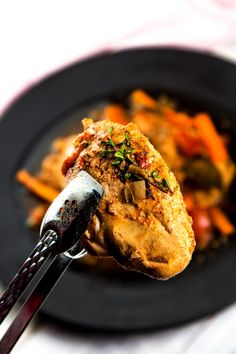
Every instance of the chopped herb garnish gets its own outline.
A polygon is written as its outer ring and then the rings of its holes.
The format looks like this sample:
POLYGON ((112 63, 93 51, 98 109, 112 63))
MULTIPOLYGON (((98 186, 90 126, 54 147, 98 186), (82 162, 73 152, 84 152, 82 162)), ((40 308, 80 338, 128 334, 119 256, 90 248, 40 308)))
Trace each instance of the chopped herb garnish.
POLYGON ((164 188, 169 188, 169 186, 166 180, 167 179, 162 179, 162 184, 164 188))
POLYGON ((135 173, 132 175, 135 175, 133 176, 139 180, 143 180, 144 178, 144 177, 139 175, 135 173))
POLYGON ((130 141, 129 134, 126 132, 124 133, 125 139, 127 142, 128 144, 130 141))
POLYGON ((139 176, 139 175, 133 172, 127 171, 124 175, 124 179, 126 180, 131 179, 135 181, 138 180, 144 180, 143 176, 139 176))
POLYGON ((146 180, 149 184, 154 186, 161 190, 162 191, 166 193, 172 193, 171 189, 166 179, 160 177, 156 171, 155 171, 151 173, 149 171, 149 176, 146 180), (150 178, 152 177, 154 180, 154 181, 150 178))
MULTIPOLYGON (((128 132, 125 132, 124 135, 125 139, 120 143, 115 144, 111 138, 104 142, 111 149, 106 149, 100 153, 100 157, 111 157, 111 164, 118 167, 121 180, 124 182, 128 180, 134 181, 141 180, 145 180, 148 187, 147 197, 154 198, 150 189, 151 184, 152 185, 157 188, 166 193, 171 191, 171 190, 165 178, 161 179, 157 172, 157 171, 150 172, 149 170, 147 175, 147 169, 142 170, 138 163, 136 155, 131 155, 135 150, 131 144, 130 139, 128 132), (136 165, 136 169, 140 168, 140 174, 137 170, 131 171, 131 167, 135 167, 136 165), (142 173, 143 170, 146 173, 142 173)), ((110 133, 113 129, 111 126, 108 131, 110 133)))
POLYGON ((126 172, 124 176, 125 180, 128 180, 131 176, 131 172, 126 172))
MULTIPOLYGON (((110 154, 114 154, 111 157, 112 162, 111 160, 112 165, 118 165, 123 161, 122 169, 126 170, 128 169, 124 167, 132 163, 133 165, 134 161, 132 157, 131 156, 131 155, 134 150, 130 143, 129 135, 126 131, 124 134, 124 138, 123 142, 115 144, 111 138, 110 138, 106 141, 104 141, 104 144, 113 148, 113 150, 105 150, 100 153, 100 157, 105 157, 110 154)), ((111 132, 113 129, 113 127, 109 127, 111 128, 108 128, 108 132, 111 132)))
POLYGON ((152 177, 156 179, 159 177, 159 176, 155 170, 152 174, 152 177))
POLYGON ((108 154, 113 153, 113 150, 105 150, 100 153, 100 157, 106 157, 108 154))
POLYGON ((123 154, 126 150, 126 145, 123 143, 121 147, 120 152, 123 154))
POLYGON ((108 133, 111 134, 113 130, 113 127, 109 127, 107 130, 108 133))
POLYGON ((117 151, 114 155, 114 156, 123 160, 124 158, 123 153, 121 151, 117 151))
POLYGON ((131 153, 135 150, 134 149, 132 146, 128 151, 127 149, 127 153, 131 153))
POLYGON ((113 160, 111 164, 113 165, 117 165, 121 163, 122 160, 120 159, 115 159, 117 160, 113 160))
POLYGON ((110 146, 115 147, 115 145, 113 141, 111 140, 113 139, 108 139, 106 142, 106 144, 110 146))
POLYGON ((126 156, 128 160, 132 163, 134 163, 134 161, 131 157, 129 153, 127 153, 126 156))

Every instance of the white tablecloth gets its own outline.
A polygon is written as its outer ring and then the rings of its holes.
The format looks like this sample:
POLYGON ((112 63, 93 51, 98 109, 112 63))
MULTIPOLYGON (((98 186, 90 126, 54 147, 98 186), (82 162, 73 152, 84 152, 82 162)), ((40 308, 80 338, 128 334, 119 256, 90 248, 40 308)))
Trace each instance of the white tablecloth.
MULTIPOLYGON (((78 60, 100 52, 116 50, 127 47, 151 45, 171 45, 197 48, 214 52, 231 60, 236 61, 236 0, 154 0, 136 1, 130 0, 110 1, 106 0, 94 1, 89 0, 83 1, 76 0, 64 1, 56 0, 27 1, 23 0, 19 1, 0 1, 0 114, 20 94, 50 73, 78 60)), ((155 353, 168 354, 229 354, 236 353, 236 304, 213 316, 169 330, 126 336, 105 336, 75 332, 51 323, 41 322, 36 318, 22 337, 13 352, 25 354, 51 353, 112 354, 128 353, 143 354, 155 353)), ((4 332, 10 320, 9 318, 0 329, 0 335, 4 332)))

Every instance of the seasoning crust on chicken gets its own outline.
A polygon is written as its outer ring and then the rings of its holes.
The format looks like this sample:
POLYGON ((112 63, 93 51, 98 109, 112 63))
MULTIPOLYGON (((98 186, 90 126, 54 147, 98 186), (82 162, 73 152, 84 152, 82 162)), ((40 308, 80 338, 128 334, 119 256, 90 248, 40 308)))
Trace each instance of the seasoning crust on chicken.
POLYGON ((95 123, 90 119, 83 119, 84 132, 79 134, 74 143, 74 151, 63 163, 62 170, 68 182, 76 176, 80 170, 85 170, 103 186, 105 192, 96 214, 93 218, 84 240, 86 247, 92 254, 113 256, 118 262, 127 268, 145 273, 150 276, 161 279, 167 279, 182 271, 189 264, 195 245, 194 235, 192 229, 192 221, 186 211, 181 192, 173 173, 169 169, 158 152, 154 148, 147 138, 140 132, 135 124, 131 123, 125 126, 107 121, 102 121, 95 123))

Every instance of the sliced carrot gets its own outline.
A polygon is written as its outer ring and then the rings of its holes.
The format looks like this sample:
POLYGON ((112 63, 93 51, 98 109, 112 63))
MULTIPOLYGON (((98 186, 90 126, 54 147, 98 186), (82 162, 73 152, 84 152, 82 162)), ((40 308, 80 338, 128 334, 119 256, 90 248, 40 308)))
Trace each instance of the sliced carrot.
POLYGON ((157 102, 145 92, 142 90, 138 89, 134 91, 133 91, 130 96, 130 100, 133 107, 138 108, 144 108, 142 107, 154 109, 157 108, 157 102))
POLYGON ((151 113, 146 110, 139 110, 135 112, 132 117, 132 122, 135 123, 142 132, 144 134, 148 135, 153 133, 157 128, 158 120, 157 122, 156 114, 151 113))
POLYGON ((39 197, 44 200, 50 203, 56 198, 59 193, 57 190, 51 187, 44 183, 38 178, 33 176, 25 170, 19 170, 16 175, 16 177, 17 181, 24 185, 26 188, 39 197))
POLYGON ((228 153, 224 144, 224 142, 220 135, 217 131, 211 118, 208 114, 204 113, 199 113, 201 114, 197 114, 193 121, 194 126, 198 129, 199 135, 202 142, 206 148, 209 155, 209 157, 213 163, 217 163, 219 162, 226 161, 228 158, 228 153))
POLYGON ((127 115, 124 108, 122 106, 114 104, 113 104, 105 107, 104 115, 106 119, 115 123, 120 123, 118 124, 126 125, 129 123, 127 117, 127 115))
POLYGON ((228 236, 232 234, 235 230, 235 228, 223 211, 218 207, 211 207, 209 211, 212 221, 215 227, 220 231, 223 236, 228 236))
POLYGON ((27 225, 30 227, 35 228, 33 227, 38 227, 42 221, 45 214, 48 208, 48 204, 42 203, 44 204, 40 204, 31 209, 27 219, 27 225))
POLYGON ((186 156, 191 157, 195 156, 199 154, 203 151, 202 145, 200 143, 199 139, 195 135, 191 133, 191 130, 178 129, 174 134, 174 139, 177 145, 186 156))
POLYGON ((190 157, 197 155, 202 152, 202 145, 199 139, 198 134, 196 134, 196 129, 194 129, 192 116, 191 117, 185 113, 181 112, 175 112, 172 108, 166 107, 163 112, 165 118, 170 124, 174 129, 174 134, 173 132, 174 139, 176 143, 180 148, 185 155, 190 157))
POLYGON ((189 116, 186 114, 182 112, 177 112, 168 107, 167 107, 163 109, 164 116, 166 117, 169 122, 175 126, 178 126, 184 128, 191 128, 193 125, 193 119, 189 116))

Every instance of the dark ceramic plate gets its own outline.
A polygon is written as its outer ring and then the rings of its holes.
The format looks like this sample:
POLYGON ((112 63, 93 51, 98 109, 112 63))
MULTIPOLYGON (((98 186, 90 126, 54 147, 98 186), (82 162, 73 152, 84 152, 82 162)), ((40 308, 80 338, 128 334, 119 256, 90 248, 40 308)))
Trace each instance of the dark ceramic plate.
MULTIPOLYGON (((0 195, 0 243, 1 247, 0 262, 0 280, 7 284, 35 244, 37 235, 25 227, 25 217, 30 206, 35 203, 35 199, 18 186, 14 180, 15 171, 24 166, 34 173, 39 166, 42 156, 47 152, 50 142, 54 137, 77 131, 80 127, 80 119, 85 116, 98 104, 110 101, 126 102, 129 91, 135 88, 143 88, 154 94, 165 93, 177 99, 188 111, 205 110, 212 114, 220 129, 230 129, 233 140, 236 135, 236 68, 233 64, 206 54, 181 50, 159 48, 131 50, 118 53, 99 56, 74 65, 45 80, 22 96, 5 114, 0 124, 0 164, 1 172, 0 195)), ((200 264, 194 259, 188 269, 178 276, 166 282, 157 281, 135 273, 128 273, 123 276, 107 274, 81 268, 79 271, 72 267, 64 276, 46 302, 41 311, 58 320, 77 325, 100 330, 123 331, 150 329, 172 325, 195 319, 214 312, 232 303, 236 297, 236 242, 232 239, 231 243, 217 251, 206 255, 206 261, 200 264)), ((235 190, 232 188, 231 199, 235 198, 235 190)), ((234 141, 231 148, 234 153, 234 141)))

